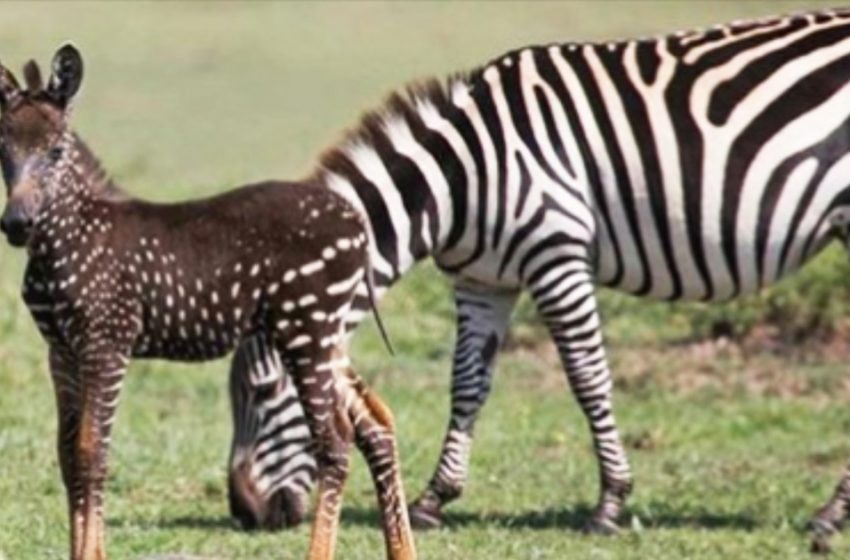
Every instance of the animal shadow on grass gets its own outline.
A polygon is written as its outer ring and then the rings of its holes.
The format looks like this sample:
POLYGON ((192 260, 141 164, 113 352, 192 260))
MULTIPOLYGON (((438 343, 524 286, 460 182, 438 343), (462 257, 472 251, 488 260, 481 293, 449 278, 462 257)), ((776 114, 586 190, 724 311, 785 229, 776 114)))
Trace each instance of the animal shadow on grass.
MULTIPOLYGON (((537 530, 560 529, 582 532, 592 515, 592 507, 587 504, 581 504, 573 507, 555 508, 517 512, 491 511, 487 512, 459 511, 448 510, 444 512, 444 527, 449 528, 497 527, 507 529, 530 529, 537 530)), ((643 511, 650 511, 649 515, 639 514, 641 525, 649 529, 660 528, 676 528, 727 529, 745 531, 756 529, 760 524, 753 517, 744 513, 716 513, 700 508, 674 509, 660 502, 654 502, 644 506, 643 511)), ((167 517, 142 523, 151 527, 208 530, 228 530, 241 531, 231 519, 225 516, 206 517, 185 516, 167 517)), ((350 525, 378 527, 380 522, 378 510, 372 507, 343 507, 341 522, 343 526, 350 525)), ((627 511, 621 520, 621 528, 628 530, 629 521, 635 513, 627 511)), ((123 520, 116 520, 116 524, 121 525, 123 520)))
MULTIPOLYGON (((581 504, 573 507, 555 508, 518 512, 508 512, 494 511, 477 513, 472 511, 444 511, 443 521, 446 528, 498 527, 508 529, 528 529, 537 530, 560 529, 583 532, 592 515, 593 509, 589 504, 581 504)), ((674 510, 660 503, 652 503, 644 510, 653 512, 650 516, 639 515, 642 526, 650 529, 657 528, 675 528, 688 527, 706 529, 726 529, 749 531, 758 527, 759 523, 752 517, 746 514, 719 514, 700 509, 674 510)), ((377 510, 370 508, 344 508, 342 514, 342 523, 372 526, 377 526, 379 519, 377 510)), ((627 511, 621 519, 621 528, 628 530, 633 513, 627 511)))
POLYGON ((132 525, 137 527, 157 529, 186 529, 209 530, 239 530, 237 525, 231 518, 224 516, 214 516, 206 517, 200 516, 182 515, 173 517, 164 516, 153 519, 148 518, 142 519, 134 519, 120 518, 109 521, 109 525, 120 527, 124 525, 132 525))

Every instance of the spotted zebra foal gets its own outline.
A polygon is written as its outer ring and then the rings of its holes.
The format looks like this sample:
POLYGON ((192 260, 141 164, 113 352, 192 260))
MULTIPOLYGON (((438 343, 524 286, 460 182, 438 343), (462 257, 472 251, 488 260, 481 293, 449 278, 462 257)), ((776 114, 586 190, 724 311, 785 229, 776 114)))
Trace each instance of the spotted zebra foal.
MULTIPOLYGON (((358 285, 369 277, 367 235, 359 214, 338 195, 312 184, 265 183, 247 186, 210 199, 177 204, 156 204, 130 198, 109 180, 87 147, 69 127, 69 104, 81 84, 83 65, 79 51, 67 44, 56 53, 49 82, 44 88, 37 65, 32 61, 25 67, 26 89, 21 89, 11 73, 0 66, 0 161, 9 196, 1 224, 10 244, 27 248, 29 259, 23 290, 24 299, 49 346, 49 361, 59 409, 59 455, 69 503, 72 560, 104 559, 103 491, 111 429, 126 368, 131 357, 197 361, 219 358, 250 336, 249 354, 271 357, 293 377, 315 446, 320 491, 308 557, 316 559, 332 557, 351 440, 365 454, 378 494, 389 559, 415 558, 401 483, 391 414, 350 369, 342 341, 343 324, 358 285)), ((280 384, 280 376, 254 380, 255 386, 280 384)))

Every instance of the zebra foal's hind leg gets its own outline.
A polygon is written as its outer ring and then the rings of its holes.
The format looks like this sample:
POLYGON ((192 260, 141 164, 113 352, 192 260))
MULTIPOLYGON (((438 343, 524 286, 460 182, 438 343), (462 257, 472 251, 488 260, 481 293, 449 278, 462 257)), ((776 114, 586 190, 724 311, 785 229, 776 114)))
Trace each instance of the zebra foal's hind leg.
POLYGON ((812 536, 812 552, 819 553, 830 553, 829 538, 839 531, 850 515, 850 464, 845 470, 831 498, 815 515, 810 524, 812 536))
POLYGON ((394 422, 390 409, 366 385, 348 366, 342 370, 340 380, 343 385, 341 392, 345 397, 345 406, 354 434, 356 444, 367 462, 376 490, 388 557, 397 560, 414 560, 416 556, 402 483, 394 422))
POLYGON ((529 289, 556 345, 571 388, 590 425, 600 471, 600 498, 586 530, 606 534, 618 531, 617 520, 632 488, 632 476, 626 455, 619 436, 612 407, 612 381, 604 349, 595 294, 595 288, 589 264, 578 258, 571 258, 559 265, 551 266, 529 289))
POLYGON ((495 357, 504 339, 518 292, 489 290, 484 288, 458 285, 454 288, 457 314, 457 334, 453 364, 451 398, 451 417, 437 467, 426 489, 410 506, 410 516, 414 527, 422 529, 439 527, 442 523, 442 506, 460 496, 466 481, 475 420, 489 393, 495 357))
POLYGON ((353 433, 334 381, 334 348, 321 347, 317 336, 301 335, 310 341, 304 346, 298 336, 289 341, 281 340, 277 347, 285 368, 292 373, 311 433, 316 446, 315 455, 318 471, 318 491, 308 555, 308 560, 328 560, 334 557, 343 491, 349 472, 349 455, 353 433), (287 345, 292 345, 295 340, 294 348, 287 349, 287 345))
POLYGON ((308 556, 309 560, 328 560, 334 556, 343 491, 348 476, 350 443, 354 440, 368 463, 378 496, 387 548, 387 557, 391 560, 415 560, 416 556, 405 505, 392 417, 388 408, 350 371, 347 356, 342 348, 322 347, 318 339, 309 350, 282 354, 287 370, 292 371, 302 405, 316 443, 316 459, 318 467, 318 494, 308 556))

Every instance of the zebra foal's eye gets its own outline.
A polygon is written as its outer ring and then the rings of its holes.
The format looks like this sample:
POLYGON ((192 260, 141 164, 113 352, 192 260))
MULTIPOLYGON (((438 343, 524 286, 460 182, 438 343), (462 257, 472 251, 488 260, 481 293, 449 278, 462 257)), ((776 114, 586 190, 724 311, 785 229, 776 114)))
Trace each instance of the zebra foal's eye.
POLYGON ((61 147, 53 147, 48 150, 47 155, 50 161, 56 162, 63 156, 63 151, 61 147))

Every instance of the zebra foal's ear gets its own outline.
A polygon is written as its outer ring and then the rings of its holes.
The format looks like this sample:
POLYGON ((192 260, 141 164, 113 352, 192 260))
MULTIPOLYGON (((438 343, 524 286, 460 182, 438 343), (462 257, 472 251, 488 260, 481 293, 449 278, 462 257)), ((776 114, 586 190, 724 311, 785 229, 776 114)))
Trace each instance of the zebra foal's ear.
POLYGON ((43 84, 42 75, 39 66, 35 60, 29 60, 23 68, 24 81, 29 92, 34 93, 43 89, 43 84))
POLYGON ((68 43, 61 47, 54 56, 52 63, 52 72, 46 90, 52 99, 63 109, 67 107, 74 96, 78 91, 83 77, 83 61, 80 53, 72 44, 68 43))
POLYGON ((8 69, 1 65, 0 66, 0 109, 4 110, 13 102, 20 97, 20 88, 17 81, 12 73, 8 69))

